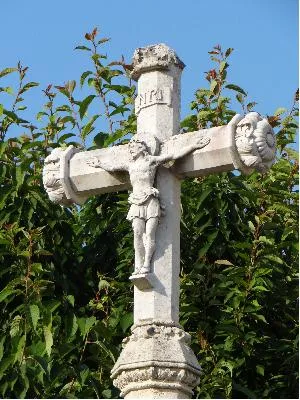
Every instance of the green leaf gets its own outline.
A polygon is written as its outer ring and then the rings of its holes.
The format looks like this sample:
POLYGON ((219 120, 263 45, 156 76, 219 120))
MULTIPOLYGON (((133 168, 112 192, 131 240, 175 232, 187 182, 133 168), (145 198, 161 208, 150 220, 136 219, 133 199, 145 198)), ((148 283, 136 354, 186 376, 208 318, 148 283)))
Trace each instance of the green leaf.
POLYGON ((80 117, 82 120, 89 106, 93 100, 96 96, 94 95, 90 95, 86 97, 80 104, 79 111, 80 117))
POLYGON ((281 108, 276 108, 278 109, 274 112, 274 116, 278 116, 286 112, 287 111, 286 108, 280 107, 281 108))
POLYGON ((4 343, 6 339, 6 338, 7 337, 3 336, 0 341, 0 361, 2 360, 3 356, 4 347, 4 343))
POLYGON ((233 90, 242 94, 245 96, 247 96, 247 94, 243 89, 236 85, 232 84, 229 84, 224 87, 231 90, 233 90))
POLYGON ((111 287, 110 286, 110 285, 108 281, 104 279, 100 279, 98 285, 98 287, 99 291, 103 289, 111 287))
POLYGON ((11 355, 4 359, 3 359, 1 363, 0 364, 0 379, 2 379, 2 377, 5 371, 13 364, 14 360, 14 355, 11 355))
MULTIPOLYGON (((61 305, 61 301, 56 299, 51 299, 53 300, 44 300, 44 305, 48 312, 49 310, 50 314, 50 315, 61 305)), ((46 282, 48 282, 47 280, 46 282)))
POLYGON ((19 69, 15 68, 6 68, 0 72, 0 78, 4 76, 13 72, 15 72, 19 69))
POLYGON ((77 319, 74 313, 67 315, 64 322, 65 324, 66 334, 66 338, 69 339, 73 337, 76 334, 78 327, 77 319))
POLYGON ((243 103, 245 99, 245 97, 241 94, 240 93, 236 95, 236 98, 237 100, 240 104, 244 104, 243 103))
POLYGON ((256 365, 256 371, 259 375, 264 376, 264 366, 260 365, 256 365))
POLYGON ((4 301, 9 295, 13 294, 16 296, 17 293, 20 293, 20 290, 16 289, 15 287, 21 283, 21 279, 20 278, 16 278, 8 283, 6 287, 0 292, 0 302, 4 301))
POLYGON ((29 306, 30 313, 31 319, 34 329, 35 330, 36 330, 37 324, 40 317, 40 313, 39 308, 36 304, 33 304, 29 306))
POLYGON ((251 232, 255 232, 255 227, 253 223, 251 222, 253 221, 248 221, 248 225, 251 231, 251 232))
POLYGON ((75 49, 82 50, 91 51, 91 49, 85 46, 78 46, 76 47, 75 48, 75 49))
POLYGON ((199 112, 197 116, 198 120, 203 121, 208 121, 214 114, 214 112, 210 110, 203 110, 199 111, 199 112))
POLYGON ((80 78, 80 83, 81 87, 82 87, 85 81, 85 80, 87 77, 88 76, 94 73, 91 71, 86 71, 84 72, 83 72, 80 78))
POLYGON ((68 295, 67 294, 66 299, 70 305, 71 304, 74 308, 75 300, 75 299, 73 295, 68 295))
POLYGON ((81 136, 84 140, 88 135, 88 134, 92 132, 94 128, 93 125, 95 121, 100 115, 94 115, 89 121, 82 129, 81 134, 81 136))
POLYGON ((248 112, 249 112, 259 103, 255 102, 251 102, 249 103, 248 103, 246 107, 248 112))
POLYGON ((44 335, 46 347, 46 351, 49 357, 50 357, 53 344, 53 338, 50 326, 44 326, 43 331, 44 331, 44 335))
POLYGON ((24 181, 25 175, 26 172, 23 170, 23 166, 21 165, 16 167, 16 178, 17 188, 18 188, 22 185, 24 181))
POLYGON ((110 38, 103 38, 99 40, 98 43, 99 44, 106 43, 104 42, 110 41, 110 38))
POLYGON ((231 266, 233 265, 230 261, 226 260, 217 260, 213 263, 221 265, 231 265, 231 266))
POLYGON ((234 48, 228 48, 225 53, 225 56, 226 58, 230 56, 229 55, 233 52, 234 48))
POLYGON ((44 116, 48 116, 49 115, 45 112, 38 112, 36 116, 36 118, 38 121, 42 120, 43 115, 44 116))
POLYGON ((111 350, 105 345, 103 341, 96 341, 96 343, 103 351, 104 349, 105 354, 106 354, 111 358, 114 363, 115 363, 115 358, 111 350))
POLYGON ((14 91, 12 87, 1 87, 0 90, 0 92, 5 92, 11 95, 15 92, 14 91))
POLYGON ((223 72, 223 70, 227 68, 229 65, 226 61, 222 61, 220 64, 219 70, 221 71, 219 72, 223 72))
POLYGON ((268 255, 264 255, 264 259, 265 258, 271 261, 275 262, 279 264, 283 264, 283 260, 279 257, 275 255, 271 255, 272 254, 268 255))
POLYGON ((270 290, 260 285, 257 286, 255 286, 251 289, 254 291, 263 292, 269 291, 270 290))
POLYGON ((250 314, 256 319, 265 322, 263 323, 267 323, 266 319, 265 319, 264 315, 254 313, 250 314))
POLYGON ((47 377, 49 377, 49 365, 46 360, 42 357, 38 355, 33 355, 33 357, 38 363, 44 372, 46 373, 47 377))
POLYGON ((216 80, 212 80, 210 86, 210 91, 215 94, 215 89, 217 88, 218 82, 216 80))
POLYGON ((24 399, 29 388, 29 381, 28 377, 24 374, 22 374, 23 388, 24 389, 20 392, 19 397, 20 399, 24 399))
POLYGON ((68 92, 68 94, 69 92, 71 96, 76 87, 76 81, 74 80, 69 80, 71 81, 67 81, 67 84, 66 82, 65 87, 68 92))
POLYGON ((213 190, 212 188, 208 188, 208 189, 203 190, 199 199, 197 202, 198 202, 197 206, 197 210, 200 210, 201 207, 206 198, 207 198, 212 191, 213 190))
POLYGON ((20 363, 22 362, 23 356, 26 340, 26 335, 23 335, 19 340, 17 345, 17 349, 15 354, 14 357, 14 362, 12 363, 16 363, 18 361, 20 363))
POLYGON ((88 334, 90 330, 97 321, 95 317, 93 315, 92 317, 86 318, 78 318, 77 321, 80 331, 83 337, 84 337, 88 334))
POLYGON ((18 335, 20 331, 20 326, 22 319, 23 318, 19 315, 18 315, 13 318, 13 319, 10 326, 10 331, 9 331, 11 338, 12 338, 18 335))
POLYGON ((35 82, 30 82, 26 84, 25 84, 21 90, 20 90, 19 94, 21 94, 33 87, 39 86, 39 83, 35 82))
POLYGON ((132 312, 130 313, 128 313, 122 316, 120 320, 120 325, 124 333, 126 332, 129 327, 133 324, 133 316, 132 312))

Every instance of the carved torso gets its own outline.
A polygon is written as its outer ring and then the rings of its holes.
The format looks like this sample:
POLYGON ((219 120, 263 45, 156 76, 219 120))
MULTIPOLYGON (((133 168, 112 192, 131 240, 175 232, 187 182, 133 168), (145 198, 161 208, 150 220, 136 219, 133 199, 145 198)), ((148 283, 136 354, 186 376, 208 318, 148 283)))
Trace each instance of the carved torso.
POLYGON ((153 187, 156 172, 156 168, 149 156, 144 156, 130 163, 128 170, 132 187, 132 192, 135 194, 139 194, 143 192, 148 190, 153 187))

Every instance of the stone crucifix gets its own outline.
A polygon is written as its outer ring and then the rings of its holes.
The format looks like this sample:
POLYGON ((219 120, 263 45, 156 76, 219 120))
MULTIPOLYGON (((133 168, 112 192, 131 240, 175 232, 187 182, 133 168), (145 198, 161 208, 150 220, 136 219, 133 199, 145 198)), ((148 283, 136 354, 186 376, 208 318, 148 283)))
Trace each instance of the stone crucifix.
POLYGON ((180 180, 186 177, 194 177, 237 169, 247 174, 255 169, 264 172, 272 165, 275 157, 275 136, 269 122, 254 111, 243 117, 236 115, 228 125, 180 134, 180 78, 184 65, 175 52, 163 44, 137 49, 134 54, 132 78, 138 81, 138 93, 135 103, 135 110, 137 117, 137 134, 130 140, 129 144, 85 152, 80 152, 71 146, 65 150, 57 148, 46 158, 43 177, 44 185, 52 201, 66 206, 74 202, 80 204, 90 196, 115 191, 130 190, 128 219, 132 224, 134 235, 135 263, 131 279, 134 284, 134 322, 131 335, 123 341, 123 350, 112 371, 113 384, 121 390, 121 396, 128 398, 191 398, 193 388, 199 383, 200 367, 189 345, 190 337, 179 324, 179 275, 180 253, 180 180))

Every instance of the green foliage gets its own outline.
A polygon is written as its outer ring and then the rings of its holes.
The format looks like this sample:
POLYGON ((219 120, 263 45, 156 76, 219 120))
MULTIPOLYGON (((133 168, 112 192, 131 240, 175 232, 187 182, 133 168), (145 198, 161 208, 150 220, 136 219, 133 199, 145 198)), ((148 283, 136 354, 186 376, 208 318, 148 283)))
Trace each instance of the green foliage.
MULTIPOLYGON (((0 121, 0 301, 1 305, 0 352, 0 396, 10 398, 114 398, 119 396, 109 377, 111 369, 121 349, 121 340, 128 334, 132 319, 133 290, 128 281, 133 263, 133 241, 131 228, 125 217, 127 212, 127 193, 109 194, 89 199, 83 206, 64 209, 51 203, 44 192, 41 179, 42 162, 52 148, 71 144, 84 147, 93 140, 92 148, 121 143, 137 130, 133 107, 135 89, 128 76, 129 67, 123 60, 110 62, 100 51, 108 38, 98 39, 96 29, 84 36, 88 44, 75 47, 91 60, 91 68, 78 78, 56 86, 50 85, 44 90, 45 104, 33 122, 21 118, 27 91, 33 90, 37 83, 26 82, 27 70, 19 63, 16 68, 7 68, 0 72, 1 84, 9 74, 18 74, 19 84, 16 91, 4 84, 1 88, 0 121), (13 138, 6 135, 13 129, 21 134, 13 138)), ((290 145, 295 140, 297 111, 296 100, 290 111, 279 107, 269 119, 277 131, 278 159, 271 172, 264 176, 254 173, 247 178, 233 173, 214 175, 184 182, 182 200, 181 323, 193 336, 192 346, 202 365, 202 380, 195 393, 198 398, 297 398, 297 283, 298 261, 297 154, 290 145)), ((256 105, 247 101, 247 93, 238 86, 227 82, 228 59, 233 49, 222 50, 218 45, 209 53, 216 66, 205 75, 210 87, 198 89, 191 105, 191 114, 181 122, 185 131, 227 123, 235 113, 231 108, 231 95, 234 91, 245 113, 256 105)))

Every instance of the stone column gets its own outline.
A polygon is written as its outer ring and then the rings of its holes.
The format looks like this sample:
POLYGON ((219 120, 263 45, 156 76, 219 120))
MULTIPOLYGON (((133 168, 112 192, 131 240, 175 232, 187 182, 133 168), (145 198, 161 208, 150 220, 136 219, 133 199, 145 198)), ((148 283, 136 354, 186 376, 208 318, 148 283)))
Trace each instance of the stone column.
MULTIPOLYGON (((179 326, 179 274, 180 252, 180 182, 167 168, 159 167, 156 178, 156 185, 160 194, 160 201, 166 209, 160 221, 156 234, 156 249, 152 259, 152 287, 143 287, 136 284, 134 290, 134 323, 131 336, 124 340, 122 352, 112 371, 115 386, 121 390, 121 395, 127 398, 191 398, 193 389, 199 383, 200 367, 196 358, 189 346, 190 336, 179 326)), ((179 133, 180 121, 180 76, 184 66, 173 50, 162 44, 136 50, 133 60, 134 69, 132 75, 138 82, 138 93, 136 101, 137 132, 149 134, 163 141, 179 133)))

